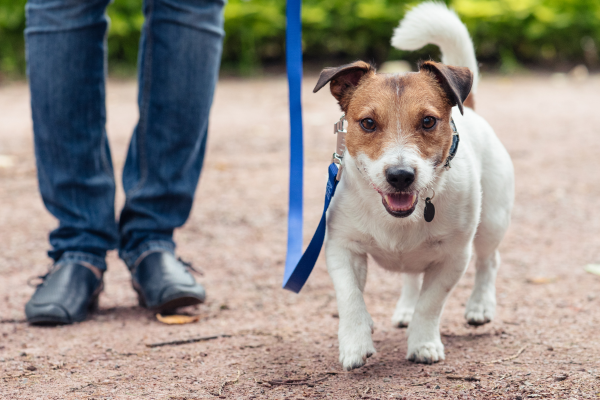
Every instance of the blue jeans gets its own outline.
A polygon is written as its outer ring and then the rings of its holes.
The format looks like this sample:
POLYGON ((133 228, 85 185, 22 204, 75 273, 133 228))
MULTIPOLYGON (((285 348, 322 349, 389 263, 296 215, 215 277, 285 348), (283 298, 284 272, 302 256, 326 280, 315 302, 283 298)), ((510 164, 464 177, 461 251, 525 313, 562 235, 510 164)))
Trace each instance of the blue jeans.
POLYGON ((174 251, 173 229, 184 224, 190 213, 204 158, 209 114, 218 75, 223 39, 223 0, 144 0, 145 22, 141 36, 138 65, 139 92, 138 103, 140 116, 131 140, 123 173, 126 202, 119 219, 115 221, 115 180, 105 126, 106 37, 108 22, 105 11, 111 0, 30 0, 26 6, 27 26, 25 32, 37 168, 40 191, 45 206, 59 221, 59 227, 50 233, 51 257, 55 260, 86 260, 102 270, 106 270, 105 253, 118 247, 120 256, 130 267, 142 253, 154 250, 174 251))

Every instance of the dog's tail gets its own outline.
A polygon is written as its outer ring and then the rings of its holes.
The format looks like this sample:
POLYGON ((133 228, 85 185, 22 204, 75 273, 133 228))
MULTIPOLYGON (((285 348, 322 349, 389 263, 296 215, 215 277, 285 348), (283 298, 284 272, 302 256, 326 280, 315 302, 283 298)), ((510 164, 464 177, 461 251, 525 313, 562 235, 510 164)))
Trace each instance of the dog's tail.
POLYGON ((400 24, 395 30, 391 42, 393 46, 401 50, 417 50, 428 44, 434 44, 440 48, 442 55, 442 60, 444 64, 469 68, 473 74, 473 85, 471 91, 474 95, 478 81, 478 70, 473 43, 466 28, 454 11, 449 10, 445 4, 431 1, 422 3, 408 11, 400 24))

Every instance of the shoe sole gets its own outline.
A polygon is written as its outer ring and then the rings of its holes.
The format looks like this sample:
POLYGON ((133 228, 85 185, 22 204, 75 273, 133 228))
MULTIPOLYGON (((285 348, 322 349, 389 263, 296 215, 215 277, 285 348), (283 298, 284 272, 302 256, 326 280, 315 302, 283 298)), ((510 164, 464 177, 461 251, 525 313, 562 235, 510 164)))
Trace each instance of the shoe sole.
POLYGON ((97 311, 99 307, 99 292, 92 300, 89 305, 86 313, 82 315, 71 318, 59 318, 47 316, 39 316, 26 319, 30 325, 44 326, 50 326, 69 325, 77 322, 81 322, 87 319, 89 313, 97 311))
POLYGON ((178 308, 201 304, 205 301, 204 300, 194 296, 190 296, 182 295, 168 300, 158 305, 152 307, 148 307, 144 297, 138 289, 134 287, 134 289, 138 296, 138 300, 139 306, 155 312, 171 311, 178 308))
POLYGON ((189 306, 197 305, 203 303, 203 300, 196 297, 186 296, 184 297, 180 297, 170 300, 169 300, 162 304, 152 308, 153 311, 161 311, 174 310, 178 308, 189 306))

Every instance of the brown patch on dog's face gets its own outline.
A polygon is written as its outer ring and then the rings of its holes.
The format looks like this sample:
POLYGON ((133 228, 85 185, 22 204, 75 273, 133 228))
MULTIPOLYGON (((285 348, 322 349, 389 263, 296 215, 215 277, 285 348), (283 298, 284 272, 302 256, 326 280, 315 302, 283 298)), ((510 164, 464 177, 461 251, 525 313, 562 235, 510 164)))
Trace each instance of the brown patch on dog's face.
POLYGON ((314 90, 315 93, 329 82, 332 94, 339 102, 349 124, 346 139, 347 148, 353 158, 362 153, 372 160, 378 159, 385 150, 396 144, 416 149, 422 158, 433 161, 435 166, 441 164, 449 152, 452 140, 452 132, 449 124, 451 109, 455 104, 463 112, 463 103, 469 94, 472 83, 472 74, 467 68, 453 67, 429 61, 420 64, 420 72, 401 75, 376 74, 373 66, 361 61, 339 67, 324 69, 314 90), (435 121, 434 126, 429 126, 431 121, 435 121))
POLYGON ((365 77, 361 83, 353 92, 346 111, 346 118, 348 122, 348 132, 346 136, 346 145, 349 152, 355 159, 361 152, 371 160, 379 159, 386 150, 396 145, 413 148, 418 152, 421 158, 430 160, 436 165, 442 163, 449 151, 452 141, 452 133, 449 123, 452 104, 432 73, 425 71, 400 76, 382 74, 365 77), (375 130, 371 132, 366 131, 361 125, 362 120, 374 120, 375 130), (424 127, 425 118, 435 118, 435 125, 429 129, 424 127))

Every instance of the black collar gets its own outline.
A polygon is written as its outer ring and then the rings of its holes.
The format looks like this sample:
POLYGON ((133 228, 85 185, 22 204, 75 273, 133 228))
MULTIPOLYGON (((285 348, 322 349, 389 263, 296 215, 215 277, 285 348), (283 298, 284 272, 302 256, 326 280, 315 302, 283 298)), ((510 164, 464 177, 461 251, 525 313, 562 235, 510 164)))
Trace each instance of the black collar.
POLYGON ((460 140, 459 135, 454 122, 452 118, 451 117, 450 124, 453 134, 452 140, 452 144, 450 149, 449 154, 443 167, 447 169, 451 168, 450 162, 452 161, 455 156, 458 149, 459 142, 460 140))

